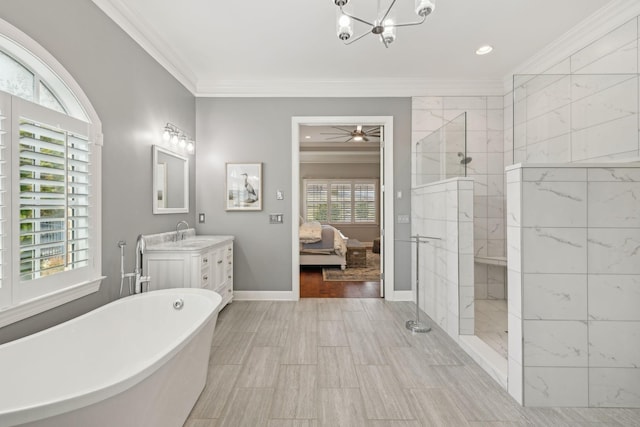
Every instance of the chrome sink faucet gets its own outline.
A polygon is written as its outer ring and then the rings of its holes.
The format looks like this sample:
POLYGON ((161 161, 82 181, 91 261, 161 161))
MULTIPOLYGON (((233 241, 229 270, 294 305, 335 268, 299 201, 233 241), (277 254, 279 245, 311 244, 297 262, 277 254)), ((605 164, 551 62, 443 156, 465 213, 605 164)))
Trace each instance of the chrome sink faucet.
MULTIPOLYGON (((186 226, 186 228, 185 230, 189 228, 189 225, 187 221, 183 220, 179 222, 178 222, 176 226, 176 230, 175 241, 178 241, 180 236, 179 231, 181 225, 186 226)), ((184 231, 181 235, 181 236, 180 240, 184 240, 184 231)))

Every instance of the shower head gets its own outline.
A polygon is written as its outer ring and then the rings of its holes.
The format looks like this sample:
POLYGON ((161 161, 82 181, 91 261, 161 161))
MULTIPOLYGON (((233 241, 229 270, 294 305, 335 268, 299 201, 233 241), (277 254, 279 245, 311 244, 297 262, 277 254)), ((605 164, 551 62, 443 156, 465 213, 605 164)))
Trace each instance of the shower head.
POLYGON ((466 165, 472 161, 472 158, 470 157, 465 157, 465 156, 462 152, 458 152, 457 155, 461 158, 460 163, 461 164, 466 165))

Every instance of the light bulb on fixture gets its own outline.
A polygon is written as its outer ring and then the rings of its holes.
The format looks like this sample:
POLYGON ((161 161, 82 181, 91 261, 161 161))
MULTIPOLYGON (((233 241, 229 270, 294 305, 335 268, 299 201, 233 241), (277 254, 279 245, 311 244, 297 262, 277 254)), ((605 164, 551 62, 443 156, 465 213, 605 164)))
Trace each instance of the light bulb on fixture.
POLYGON ((351 20, 348 16, 342 14, 338 20, 338 28, 337 33, 340 40, 346 41, 352 36, 353 32, 353 28, 351 20))
POLYGON ((417 15, 421 17, 425 17, 432 13, 435 8, 435 6, 433 2, 429 0, 416 0, 415 5, 416 3, 416 6, 415 11, 417 15))
POLYGON ((383 31, 381 35, 381 41, 386 45, 390 44, 394 41, 396 36, 395 32, 395 27, 393 21, 390 19, 386 19, 383 24, 383 31))
POLYGON ((186 148, 189 153, 193 153, 195 148, 194 142, 192 141, 188 141, 186 148))
POLYGON ((180 148, 185 148, 187 143, 186 138, 187 137, 183 134, 182 134, 179 139, 179 144, 180 148))
POLYGON ((164 141, 169 141, 171 134, 170 130, 171 130, 168 124, 167 123, 167 127, 166 125, 163 132, 163 136, 162 136, 164 141))
POLYGON ((177 132, 174 132, 171 137, 170 142, 175 145, 178 143, 178 136, 177 132))

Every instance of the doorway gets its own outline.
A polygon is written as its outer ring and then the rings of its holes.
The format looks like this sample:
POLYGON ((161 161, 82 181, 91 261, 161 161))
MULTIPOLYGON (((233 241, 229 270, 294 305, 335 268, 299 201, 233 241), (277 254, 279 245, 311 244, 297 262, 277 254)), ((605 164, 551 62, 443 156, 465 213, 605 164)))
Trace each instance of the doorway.
MULTIPOLYGON (((377 152, 380 168, 379 181, 379 218, 380 234, 375 244, 379 249, 381 278, 379 288, 379 296, 394 300, 393 287, 394 256, 393 233, 393 197, 389 196, 393 194, 393 118, 389 116, 350 116, 348 117, 292 117, 292 124, 292 218, 299 218, 303 212, 301 206, 301 190, 303 186, 300 173, 301 151, 301 128, 308 126, 319 127, 327 127, 341 129, 350 129, 356 124, 360 125, 359 130, 373 129, 377 127, 380 131, 380 146, 377 152)), ((300 282, 299 221, 293 220, 292 225, 292 288, 295 299, 300 299, 300 282)), ((336 139, 341 139, 339 134, 336 139)))

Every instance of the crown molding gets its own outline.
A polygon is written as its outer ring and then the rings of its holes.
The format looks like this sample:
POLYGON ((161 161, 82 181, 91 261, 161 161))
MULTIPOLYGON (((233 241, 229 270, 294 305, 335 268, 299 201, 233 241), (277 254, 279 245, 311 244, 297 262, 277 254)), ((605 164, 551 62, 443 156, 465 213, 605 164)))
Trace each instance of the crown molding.
POLYGON ((95 5, 99 8, 149 54, 153 58, 173 76, 188 90, 193 94, 196 92, 196 81, 195 74, 183 66, 179 67, 175 64, 186 64, 186 62, 175 52, 170 49, 157 35, 152 29, 141 20, 137 16, 125 2, 121 0, 92 0, 95 5), (161 50, 158 46, 162 46, 161 50))
POLYGON ((500 96, 504 94, 502 82, 498 80, 443 80, 408 78, 379 78, 381 79, 319 80, 240 80, 206 81, 198 82, 196 96, 201 97, 398 97, 433 96, 500 96))
POLYGON ((539 74, 544 72, 574 54, 581 49, 596 41, 608 33, 640 15, 640 2, 636 0, 615 0, 600 9, 585 19, 523 63, 519 65, 503 78, 504 93, 512 92, 513 74, 539 74))

